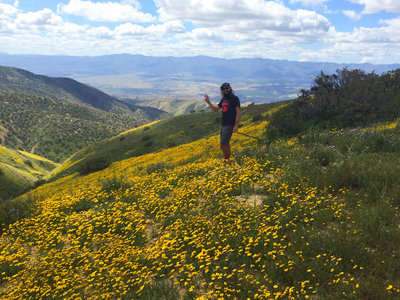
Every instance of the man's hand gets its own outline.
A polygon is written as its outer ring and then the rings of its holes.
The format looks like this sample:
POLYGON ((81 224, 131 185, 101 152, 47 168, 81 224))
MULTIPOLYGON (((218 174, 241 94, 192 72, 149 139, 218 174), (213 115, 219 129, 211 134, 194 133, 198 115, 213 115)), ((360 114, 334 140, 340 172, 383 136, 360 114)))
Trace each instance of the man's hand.
POLYGON ((238 128, 239 124, 237 123, 236 123, 233 128, 233 133, 234 133, 238 132, 238 128))
POLYGON ((215 106, 211 103, 208 95, 204 95, 204 98, 207 103, 212 111, 216 112, 220 110, 220 107, 219 106, 215 106))

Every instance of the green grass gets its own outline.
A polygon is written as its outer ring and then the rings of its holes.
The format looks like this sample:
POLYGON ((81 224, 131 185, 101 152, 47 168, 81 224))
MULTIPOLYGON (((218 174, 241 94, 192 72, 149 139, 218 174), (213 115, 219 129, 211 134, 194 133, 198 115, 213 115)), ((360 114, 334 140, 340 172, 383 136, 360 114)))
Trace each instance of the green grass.
MULTIPOLYGON (((343 258, 350 258, 354 259, 354 265, 363 266, 360 276, 362 295, 362 299, 381 299, 392 296, 394 300, 399 291, 386 292, 387 282, 394 282, 399 286, 400 270, 400 264, 398 258, 400 254, 400 232, 399 228, 400 220, 399 212, 400 202, 400 123, 393 127, 385 129, 371 128, 366 129, 356 128, 333 131, 318 131, 310 130, 300 138, 293 139, 295 146, 288 146, 288 139, 283 139, 275 142, 261 152, 265 152, 269 160, 284 165, 287 172, 286 178, 291 185, 316 187, 338 197, 347 207, 343 214, 348 216, 348 220, 331 224, 337 228, 330 232, 304 232, 309 235, 314 236, 309 242, 316 249, 332 249, 343 258)), ((313 217, 322 224, 330 223, 337 217, 327 214, 321 214, 313 217)), ((332 299, 327 291, 321 292, 321 298, 332 299)))
POLYGON ((36 183, 40 180, 52 170, 59 165, 42 157, 21 151, 15 151, 0 145, 0 202, 6 199, 9 199, 19 195, 34 187, 36 183))
MULTIPOLYGON (((182 115, 166 119, 134 129, 95 144, 89 146, 77 152, 66 160, 64 163, 47 177, 48 180, 53 180, 77 172, 81 174, 86 174, 103 169, 116 161, 131 157, 138 156, 187 143, 218 134, 221 120, 220 112, 217 113, 209 112, 197 112, 186 115, 182 115)), ((242 115, 241 126, 253 124, 266 119, 269 112, 282 105, 282 103, 270 103, 272 104, 254 105, 250 105, 242 109, 243 113, 242 115)))
MULTIPOLYGON (((229 205, 220 198, 210 196, 207 202, 193 210, 191 206, 177 207, 176 211, 159 220, 160 228, 154 229, 153 235, 179 221, 185 229, 176 240, 180 250, 195 254, 196 246, 186 242, 201 226, 215 227, 209 241, 229 245, 233 252, 212 263, 209 269, 226 268, 228 275, 243 264, 257 266, 256 258, 245 255, 246 251, 263 255, 267 264, 277 244, 287 245, 286 250, 274 258, 279 267, 271 263, 265 271, 270 281, 279 286, 290 286, 308 281, 316 290, 316 295, 310 299, 396 299, 399 294, 400 280, 400 233, 399 229, 400 159, 398 143, 400 139, 400 129, 398 124, 394 126, 378 126, 374 128, 356 128, 333 131, 308 131, 301 138, 277 140, 268 145, 254 145, 239 151, 234 150, 235 163, 222 167, 225 179, 234 178, 246 168, 251 169, 251 160, 268 167, 255 174, 259 179, 269 178, 272 171, 283 169, 275 175, 276 182, 271 185, 271 189, 257 190, 254 184, 237 183, 227 194, 231 197, 241 196, 248 197, 256 194, 263 199, 259 207, 249 208, 229 205), (233 225, 232 220, 244 220, 247 228, 234 236, 224 232, 233 225), (279 224, 276 238, 258 234, 260 229, 279 224), (191 217, 200 215, 209 218, 209 223, 191 222, 191 217), (348 280, 339 274, 351 274, 348 280), (387 292, 389 286, 395 286, 394 291, 387 292), (285 272, 290 261, 290 272, 285 272), (250 238, 258 243, 248 243, 250 238), (338 274, 339 282, 333 282, 338 274), (271 238, 267 244, 265 238, 271 238)), ((145 207, 142 211, 148 220, 153 220, 177 182, 183 183, 191 177, 202 180, 204 174, 213 174, 204 169, 196 169, 196 162, 184 170, 185 162, 180 166, 171 165, 167 162, 151 162, 138 171, 148 178, 163 176, 159 182, 168 184, 154 190, 160 202, 145 207), (167 174, 176 167, 182 171, 173 178, 167 174)), ((129 181, 113 166, 115 173, 111 176, 100 180, 102 194, 105 198, 96 200, 108 202, 126 202, 135 206, 141 197, 122 197, 127 190, 134 189, 138 181, 129 181)), ((139 298, 175 299, 179 297, 179 289, 169 281, 156 277, 145 288, 139 298)), ((135 138, 146 149, 145 143, 155 138, 157 132, 163 128, 163 122, 159 122, 119 136, 102 146, 112 147, 116 143, 135 138)), ((33 198, 27 198, 25 202, 20 199, 0 208, 0 217, 6 219, 2 223, 9 224, 28 215, 32 210, 33 198), (4 212, 14 211, 10 216, 4 212)), ((255 297, 254 283, 233 275, 229 281, 214 279, 220 285, 240 285, 240 289, 250 298, 255 297)), ((87 195, 62 212, 84 214, 96 205, 87 195)), ((194 124, 182 117, 165 120, 164 128, 172 125, 173 120, 185 130, 194 124)), ((192 185, 198 189, 185 200, 196 202, 202 198, 194 196, 205 187, 192 185)), ((206 120, 212 121, 217 115, 210 113, 199 113, 193 115, 206 120)), ((264 274, 259 267, 246 269, 245 275, 264 274)), ((20 271, 12 266, 5 265, 5 271, 9 277, 20 271)), ((255 114, 246 112, 243 123, 252 123, 255 114)), ((195 268, 199 268, 199 262, 192 256, 186 258, 195 268)), ((186 281, 189 277, 184 273, 179 273, 176 278, 186 281)), ((204 273, 203 281, 212 282, 211 274, 204 273)), ((110 161, 118 159, 118 152, 109 157, 110 161)), ((186 298, 191 299, 196 296, 187 291, 186 298)), ((201 282, 192 281, 195 288, 199 288, 201 282)), ((135 297, 134 291, 129 291, 126 297, 135 297)), ((139 237, 135 241, 139 247, 143 242, 139 237)), ((265 118, 269 108, 260 114, 265 118)), ((260 112, 259 107, 251 107, 256 112, 260 112)), ((210 134, 204 128, 203 135, 210 134)), ((98 151, 92 147, 93 155, 98 151)), ((186 141, 181 137, 177 142, 186 141)), ((213 172, 217 172, 217 165, 213 172)))
POLYGON ((2 92, 0 88, 0 122, 3 126, 0 132, 3 139, 2 145, 14 149, 23 149, 58 162, 61 162, 80 149, 84 147, 105 139, 127 130, 146 123, 150 119, 129 115, 125 115, 107 112, 77 103, 59 102, 53 99, 30 95, 2 92))

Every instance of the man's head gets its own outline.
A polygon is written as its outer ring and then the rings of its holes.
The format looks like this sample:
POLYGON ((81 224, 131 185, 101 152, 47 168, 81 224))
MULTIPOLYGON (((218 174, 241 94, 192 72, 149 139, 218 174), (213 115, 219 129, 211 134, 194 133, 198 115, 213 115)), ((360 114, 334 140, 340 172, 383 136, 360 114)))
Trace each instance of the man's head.
POLYGON ((232 93, 232 89, 229 83, 226 82, 222 84, 220 88, 222 94, 226 95, 227 94, 232 93))

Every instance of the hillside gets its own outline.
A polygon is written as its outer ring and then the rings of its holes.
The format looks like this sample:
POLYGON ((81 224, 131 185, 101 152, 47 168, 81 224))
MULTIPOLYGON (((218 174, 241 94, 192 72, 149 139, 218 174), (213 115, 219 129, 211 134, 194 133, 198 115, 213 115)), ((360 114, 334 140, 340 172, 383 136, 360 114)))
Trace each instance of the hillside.
POLYGON ((57 166, 57 164, 47 159, 22 151, 15 151, 0 145, 0 204, 5 199, 9 199, 21 194, 26 191, 32 188, 37 181, 41 179, 57 166))
MULTIPOLYGON (((94 144, 88 146, 75 153, 65 161, 45 179, 52 180, 77 172, 84 174, 103 169, 112 163, 123 159, 158 151, 212 136, 219 132, 221 119, 220 114, 207 111, 173 117, 139 127, 135 129, 124 132, 118 135, 94 144)), ((272 104, 252 105, 242 108, 242 113, 241 126, 245 126, 265 118, 267 114, 271 113, 274 109, 285 103, 270 103, 272 104)))
POLYGON ((147 117, 147 120, 153 120, 158 119, 163 112, 156 109, 146 108, 139 106, 131 105, 124 103, 113 97, 97 89, 81 83, 70 78, 57 78, 34 74, 28 71, 22 69, 0 66, 0 91, 17 93, 27 95, 34 95, 58 101, 64 103, 77 104, 92 108, 96 108, 107 112, 111 112, 119 114, 130 114, 143 117, 147 117))
POLYGON ((78 150, 92 143, 115 135, 124 131, 167 116, 165 112, 157 109, 128 104, 122 102, 96 89, 67 78, 53 78, 37 75, 24 70, 4 67, 0 67, 0 136, 1 144, 13 149, 22 149, 48 158, 60 162, 78 150))
MULTIPOLYGON (((397 122, 363 128, 331 131, 311 131, 298 138, 276 140, 267 146, 243 135, 233 135, 233 158, 232 164, 223 164, 220 154, 218 135, 156 152, 115 162, 106 169, 83 176, 68 176, 38 188, 0 208, 1 221, 4 225, 0 246, 1 297, 7 298, 112 298, 157 299, 215 299, 219 298, 282 299, 396 299, 400 294, 399 252, 400 240, 399 222, 400 162, 400 130, 397 122)), ((262 138, 267 122, 262 122, 241 129, 243 133, 262 138)))
POLYGON ((13 149, 22 149, 27 152, 31 152, 59 162, 78 150, 92 143, 106 138, 144 123, 133 116, 109 113, 88 107, 66 103, 61 103, 51 99, 33 95, 24 95, 13 93, 0 92, 0 136, 3 145, 13 149))

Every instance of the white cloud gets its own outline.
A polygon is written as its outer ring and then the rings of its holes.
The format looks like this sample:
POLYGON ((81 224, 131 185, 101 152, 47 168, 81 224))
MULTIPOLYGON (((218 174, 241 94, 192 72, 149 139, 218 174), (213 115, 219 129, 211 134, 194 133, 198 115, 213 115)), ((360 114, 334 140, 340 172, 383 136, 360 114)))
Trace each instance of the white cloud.
POLYGON ((57 25, 61 23, 62 23, 62 18, 57 15, 53 13, 50 9, 46 8, 36 12, 31 12, 18 14, 16 21, 15 19, 16 24, 24 26, 27 25, 35 25, 39 26, 50 25, 57 25))
POLYGON ((12 31, 14 26, 12 22, 13 22, 13 18, 16 16, 19 11, 16 5, 12 5, 3 3, 0 3, 0 33, 3 33, 7 32, 12 31))
POLYGON ((323 49, 315 50, 307 50, 303 49, 299 52, 302 61, 322 61, 343 62, 348 63, 352 62, 386 63, 391 63, 400 61, 400 53, 398 50, 400 47, 400 17, 396 19, 381 21, 385 26, 373 28, 359 27, 354 29, 353 33, 337 33, 326 39, 324 45, 323 49))
POLYGON ((382 21, 380 22, 386 26, 371 28, 363 27, 355 28, 352 33, 342 33, 331 39, 330 42, 348 44, 353 44, 361 48, 365 48, 365 45, 376 44, 375 48, 376 47, 380 47, 384 48, 389 44, 400 46, 400 18, 382 21))
POLYGON ((290 3, 300 3, 304 6, 310 6, 315 7, 320 6, 324 3, 330 1, 328 0, 290 0, 290 3))
POLYGON ((70 14, 84 17, 91 21, 106 22, 120 22, 127 21, 140 23, 147 22, 151 22, 155 21, 155 17, 150 14, 139 11, 140 6, 137 1, 123 1, 122 3, 112 2, 97 2, 77 0, 70 0, 68 4, 58 4, 58 13, 70 14))
POLYGON ((343 10, 342 13, 351 19, 356 21, 360 20, 362 16, 361 14, 356 12, 352 10, 343 10))
MULTIPOLYGON (((163 55, 181 56, 208 55, 228 58, 249 57, 266 57, 274 59, 349 62, 370 61, 376 63, 400 60, 400 18, 381 21, 380 27, 370 28, 361 27, 354 29, 352 33, 337 32, 325 16, 312 10, 300 9, 291 9, 284 5, 284 0, 172 0, 154 0, 158 8, 159 18, 142 12, 138 0, 109 0, 101 1, 71 0, 59 5, 56 13, 47 8, 33 12, 22 12, 15 1, 13 5, 0 3, 0 52, 17 53, 27 53, 26 44, 29 40, 29 52, 43 54, 96 55, 119 53, 138 53, 146 55, 163 55), (67 21, 67 16, 62 14, 71 14, 85 17, 82 23, 72 23, 67 21), (94 23, 87 20, 118 22, 117 24, 94 23), (150 24, 138 24, 150 20, 150 24)), ((380 8, 395 10, 397 1, 379 0, 380 8)), ((326 0, 291 0, 306 5, 322 5, 326 0)), ((354 11, 344 11, 336 10, 335 15, 340 12, 356 21, 361 15, 354 11)), ((372 3, 379 3, 371 0, 347 0, 365 5, 371 11, 372 3)), ((330 15, 325 11, 326 16, 330 15)))
POLYGON ((15 6, 8 4, 0 3, 0 19, 8 18, 13 16, 13 15, 17 14, 18 10, 17 6, 15 6))
POLYGON ((93 38, 112 39, 114 35, 113 31, 112 31, 108 28, 104 26, 100 26, 98 27, 92 28, 88 30, 86 34, 92 38, 93 38))
POLYGON ((120 25, 115 28, 115 32, 119 35, 133 36, 137 36, 146 34, 146 31, 144 27, 136 24, 129 23, 125 23, 125 24, 120 25))
POLYGON ((383 63, 391 63, 400 61, 400 53, 398 52, 399 44, 378 44, 374 42, 361 44, 355 43, 338 42, 319 51, 311 50, 308 51, 303 49, 300 53, 301 59, 303 61, 317 61, 324 62, 328 61, 340 63, 372 63, 376 64, 383 63))
POLYGON ((296 35, 301 33, 306 35, 317 32, 321 33, 330 31, 330 21, 325 17, 313 11, 303 10, 292 10, 286 7, 280 2, 257 0, 240 1, 222 0, 178 0, 174 1, 162 0, 155 0, 161 20, 184 20, 192 22, 196 27, 195 33, 199 37, 214 39, 235 35, 240 36, 242 40, 258 38, 257 35, 267 34, 271 36, 271 32, 276 32, 296 35))
POLYGON ((349 0, 350 2, 360 4, 365 6, 363 13, 366 14, 370 14, 377 13, 381 11, 394 12, 400 12, 400 1, 398 0, 349 0))

